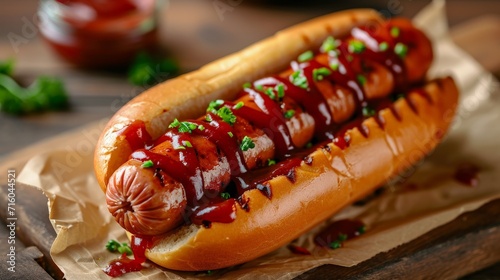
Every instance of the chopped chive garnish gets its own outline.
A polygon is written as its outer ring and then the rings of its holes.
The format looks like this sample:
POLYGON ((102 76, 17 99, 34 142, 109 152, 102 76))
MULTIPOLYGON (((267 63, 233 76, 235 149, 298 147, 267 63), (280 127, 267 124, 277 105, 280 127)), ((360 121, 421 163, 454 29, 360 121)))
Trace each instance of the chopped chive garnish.
POLYGON ((345 234, 342 234, 342 233, 338 235, 338 239, 336 240, 342 241, 340 242, 347 240, 348 238, 349 237, 345 234))
POLYGON ((186 150, 186 147, 182 146, 178 146, 173 149, 177 150, 186 150))
POLYGON ((338 41, 337 41, 331 36, 330 36, 326 38, 321 47, 320 50, 325 53, 329 52, 337 48, 338 46, 338 41))
POLYGON ((244 83, 242 87, 244 88, 242 89, 251 88, 251 86, 252 86, 250 82, 245 82, 247 83, 244 83))
POLYGON ((370 117, 374 116, 376 112, 373 108, 366 106, 362 108, 362 113, 364 117, 370 117))
POLYGON ((408 48, 405 44, 401 43, 397 43, 394 48, 394 52, 400 57, 403 58, 407 55, 408 49, 408 48))
POLYGON ((206 128, 202 125, 199 125, 198 128, 201 132, 202 131, 206 128))
POLYGON ((224 101, 220 99, 219 100, 211 101, 206 111, 209 112, 215 112, 222 104, 223 106, 224 101))
POLYGON ((240 147, 242 151, 247 151, 248 149, 252 149, 256 146, 255 145, 253 141, 250 137, 246 136, 245 135, 241 142, 240 147))
POLYGON ((232 138, 234 136, 232 132, 227 132, 228 135, 232 138))
POLYGON ((275 86, 275 90, 276 90, 278 94, 278 98, 283 98, 285 94, 284 85, 280 83, 281 84, 279 84, 275 86))
POLYGON ((349 43, 348 48, 349 52, 354 53, 360 53, 364 51, 366 47, 364 43, 362 41, 356 40, 350 40, 349 43))
POLYGON ((308 88, 308 84, 307 79, 305 76, 301 75, 301 72, 299 71, 295 71, 291 76, 291 81, 294 85, 304 89, 306 89, 308 88))
POLYGON ((330 68, 334 71, 337 71, 339 67, 339 62, 337 61, 334 61, 330 62, 330 66, 329 64, 330 68))
POLYGON ((389 46, 387 42, 383 42, 379 44, 379 51, 382 51, 383 52, 387 50, 389 46))
POLYGON ((256 89, 260 91, 262 91, 264 89, 262 84, 261 86, 260 84, 254 87, 256 88, 256 89))
POLYGON ((357 80, 361 86, 364 86, 365 85, 367 81, 365 76, 363 75, 357 75, 357 80))
POLYGON ((339 241, 337 240, 330 243, 330 248, 333 249, 337 249, 342 247, 342 243, 339 241))
POLYGON ((143 168, 150 168, 154 166, 154 164, 152 160, 148 160, 144 162, 143 162, 141 166, 143 168))
POLYGON ((267 161, 267 165, 270 166, 277 164, 276 163, 276 161, 272 159, 268 159, 267 161))
POLYGON ((284 115, 285 118, 287 119, 291 119, 295 114, 295 110, 291 110, 293 109, 286 111, 284 115))
POLYGON ((181 122, 176 119, 174 119, 174 120, 169 126, 169 128, 177 128, 179 132, 184 132, 191 133, 192 131, 193 130, 197 128, 197 125, 193 123, 189 122, 181 122))
POLYGON ((239 102, 233 106, 233 109, 239 109, 244 106, 244 102, 242 101, 239 102))
POLYGON ((220 194, 221 197, 225 199, 229 199, 231 197, 229 193, 225 192, 224 192, 220 194))
POLYGON ((205 117, 205 121, 210 122, 213 120, 211 116, 207 114, 205 117))
POLYGON ((268 88, 263 92, 267 95, 272 99, 274 99, 272 100, 276 99, 276 96, 272 88, 268 88))
POLYGON ((192 147, 192 145, 190 141, 182 141, 183 146, 186 147, 192 147))
POLYGON ((298 56, 298 61, 301 62, 305 62, 311 60, 314 56, 313 52, 310 50, 308 51, 307 51, 303 53, 298 56))
POLYGON ((225 122, 231 125, 233 125, 236 121, 236 117, 231 110, 227 107, 222 107, 218 110, 217 111, 217 115, 225 122))
POLYGON ((397 27, 392 27, 390 31, 391 36, 395 38, 399 36, 400 34, 400 29, 397 27))
POLYGON ((359 235, 366 233, 366 226, 361 226, 357 231, 357 233, 361 234, 359 235))
POLYGON ((322 68, 314 69, 313 70, 313 78, 316 82, 317 81, 323 80, 324 77, 330 75, 331 73, 331 72, 328 68, 324 67, 320 67, 322 68))

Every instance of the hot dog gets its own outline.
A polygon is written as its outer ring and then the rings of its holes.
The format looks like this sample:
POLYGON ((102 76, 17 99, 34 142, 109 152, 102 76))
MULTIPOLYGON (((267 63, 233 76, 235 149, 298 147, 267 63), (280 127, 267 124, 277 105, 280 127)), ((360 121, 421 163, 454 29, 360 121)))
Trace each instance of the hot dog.
POLYGON ((424 34, 404 19, 385 21, 371 10, 353 10, 330 15, 293 27, 237 53, 205 66, 199 70, 161 84, 136 97, 112 118, 99 140, 95 157, 95 168, 98 181, 105 194, 108 208, 120 225, 134 236, 134 243, 147 242, 146 256, 154 262, 168 268, 180 270, 204 270, 221 268, 241 263, 267 253, 285 244, 345 206, 366 195, 385 181, 423 157, 435 147, 445 133, 454 113, 458 94, 452 78, 424 82, 433 57, 431 43, 424 34))

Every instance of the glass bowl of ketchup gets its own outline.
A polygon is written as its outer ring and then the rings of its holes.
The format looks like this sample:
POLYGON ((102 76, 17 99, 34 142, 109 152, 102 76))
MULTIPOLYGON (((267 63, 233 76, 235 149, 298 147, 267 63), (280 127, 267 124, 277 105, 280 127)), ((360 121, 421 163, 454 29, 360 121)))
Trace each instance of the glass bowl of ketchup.
POLYGON ((40 32, 45 40, 62 58, 75 65, 88 68, 116 68, 123 67, 130 63, 137 52, 144 50, 153 50, 157 42, 158 19, 157 13, 161 7, 161 0, 41 0, 38 11, 40 32))

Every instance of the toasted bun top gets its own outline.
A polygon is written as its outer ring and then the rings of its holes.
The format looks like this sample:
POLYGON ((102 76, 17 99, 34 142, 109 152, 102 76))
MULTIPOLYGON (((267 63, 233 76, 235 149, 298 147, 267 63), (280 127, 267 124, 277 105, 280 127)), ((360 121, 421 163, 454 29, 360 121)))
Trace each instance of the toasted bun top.
POLYGON ((319 47, 323 40, 329 36, 339 37, 347 35, 353 27, 381 22, 383 20, 377 12, 369 9, 360 9, 334 13, 305 22, 279 32, 273 36, 252 45, 238 52, 215 61, 197 70, 159 84, 136 97, 128 103, 113 116, 105 128, 96 146, 94 161, 95 173, 101 188, 105 191, 109 179, 113 172, 128 159, 132 149, 120 134, 121 129, 136 120, 144 121, 147 131, 155 138, 164 133, 170 123, 174 118, 183 119, 197 117, 202 114, 210 101, 217 99, 232 100, 245 82, 253 81, 266 75, 276 73, 284 68, 301 53, 312 48, 319 47))

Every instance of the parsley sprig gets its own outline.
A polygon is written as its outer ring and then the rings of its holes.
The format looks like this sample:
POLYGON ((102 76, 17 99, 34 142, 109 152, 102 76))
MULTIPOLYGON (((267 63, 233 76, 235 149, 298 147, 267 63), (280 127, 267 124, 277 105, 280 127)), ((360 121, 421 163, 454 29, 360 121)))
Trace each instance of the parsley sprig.
POLYGON ((118 241, 114 240, 109 240, 106 245, 106 249, 111 252, 117 252, 121 254, 125 253, 128 255, 132 255, 133 253, 130 247, 127 243, 119 243, 118 241))

